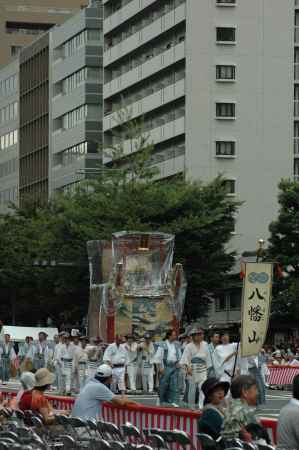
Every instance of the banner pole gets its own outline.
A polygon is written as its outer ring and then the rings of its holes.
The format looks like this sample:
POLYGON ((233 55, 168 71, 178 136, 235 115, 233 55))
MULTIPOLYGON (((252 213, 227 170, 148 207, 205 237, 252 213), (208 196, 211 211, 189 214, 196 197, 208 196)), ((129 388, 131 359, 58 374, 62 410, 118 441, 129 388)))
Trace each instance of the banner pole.
POLYGON ((234 364, 233 371, 231 378, 232 379, 234 378, 236 370, 237 362, 238 355, 239 351, 240 343, 240 337, 239 340, 237 344, 237 346, 235 358, 234 364))

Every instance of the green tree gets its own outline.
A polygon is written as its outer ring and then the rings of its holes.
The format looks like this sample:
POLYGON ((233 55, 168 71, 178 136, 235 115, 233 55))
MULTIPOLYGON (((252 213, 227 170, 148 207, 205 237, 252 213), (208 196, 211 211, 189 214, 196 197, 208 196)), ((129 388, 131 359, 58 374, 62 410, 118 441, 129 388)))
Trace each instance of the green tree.
POLYGON ((96 179, 81 183, 73 194, 58 194, 44 207, 34 207, 17 210, 15 216, 4 216, 0 225, 0 231, 10 227, 10 231, 0 245, 0 249, 7 247, 7 251, 0 255, 0 268, 11 275, 2 280, 5 286, 11 286, 16 271, 15 260, 22 276, 19 283, 31 284, 34 290, 34 301, 39 305, 47 305, 55 314, 68 303, 64 299, 74 298, 68 307, 79 304, 79 311, 87 310, 88 270, 86 248, 86 241, 96 239, 111 239, 112 233, 123 230, 149 231, 161 231, 176 234, 175 261, 183 263, 187 276, 188 284, 186 314, 190 319, 206 314, 208 297, 223 287, 234 262, 234 254, 226 249, 231 236, 239 203, 227 196, 223 178, 218 177, 210 183, 192 182, 180 175, 160 182, 151 159, 155 149, 141 122, 127 120, 125 115, 120 115, 119 120, 121 125, 115 130, 119 137, 117 144, 104 149, 106 157, 110 155, 108 167, 100 167, 96 179), (42 260, 54 260, 58 263, 71 260, 76 263, 71 269, 66 267, 38 269, 31 264, 35 258, 42 260))
POLYGON ((271 234, 269 241, 268 257, 280 265, 284 271, 284 276, 276 280, 273 292, 273 317, 281 317, 287 319, 299 319, 299 307, 298 303, 299 293, 299 183, 288 180, 282 180, 279 185, 280 192, 278 198, 280 208, 277 219, 271 223, 269 229, 271 234))

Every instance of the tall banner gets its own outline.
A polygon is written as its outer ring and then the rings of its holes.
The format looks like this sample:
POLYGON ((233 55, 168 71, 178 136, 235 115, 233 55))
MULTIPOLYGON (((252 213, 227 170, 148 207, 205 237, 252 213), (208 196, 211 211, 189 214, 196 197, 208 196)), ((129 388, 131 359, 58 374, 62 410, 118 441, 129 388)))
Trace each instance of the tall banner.
POLYGON ((258 355, 263 345, 266 338, 268 327, 270 312, 272 288, 272 279, 273 267, 272 263, 245 263, 245 273, 242 300, 242 317, 241 340, 241 356, 245 357, 258 355))

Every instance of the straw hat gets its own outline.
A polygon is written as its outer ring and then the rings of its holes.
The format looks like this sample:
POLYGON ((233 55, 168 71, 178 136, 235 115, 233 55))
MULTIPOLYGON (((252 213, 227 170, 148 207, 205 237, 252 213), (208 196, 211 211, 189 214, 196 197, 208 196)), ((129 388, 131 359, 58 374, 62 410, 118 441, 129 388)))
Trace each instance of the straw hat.
POLYGON ((54 381, 55 379, 55 375, 47 369, 45 368, 40 368, 42 369, 38 369, 35 374, 35 386, 38 387, 42 387, 47 385, 51 385, 54 381))

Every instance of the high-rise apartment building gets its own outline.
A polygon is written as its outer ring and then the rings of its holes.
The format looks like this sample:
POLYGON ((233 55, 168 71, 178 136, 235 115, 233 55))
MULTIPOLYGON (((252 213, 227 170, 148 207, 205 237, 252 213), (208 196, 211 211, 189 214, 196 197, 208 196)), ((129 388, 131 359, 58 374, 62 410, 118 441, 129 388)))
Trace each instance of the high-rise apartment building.
MULTIPOLYGON (((104 103, 105 115, 103 123, 105 143, 117 142, 121 127, 116 118, 116 112, 124 103, 130 106, 133 119, 144 115, 145 130, 150 133, 155 146, 153 161, 160 169, 162 178, 182 174, 188 178, 209 181, 221 173, 226 180, 228 194, 244 202, 241 207, 231 245, 239 252, 256 249, 257 238, 267 238, 269 224, 277 212, 277 185, 281 177, 293 177, 293 110, 294 0, 103 0, 105 10, 104 31, 104 103)), ((132 147, 127 144, 126 151, 129 155, 132 147)))
POLYGON ((18 172, 19 160, 18 158, 19 138, 19 65, 17 59, 5 67, 0 71, 0 212, 3 213, 7 211, 7 208, 10 203, 18 204, 18 191, 19 187, 18 172))
POLYGON ((102 127, 103 107, 102 103, 103 67, 102 61, 103 49, 103 10, 100 1, 93 1, 88 8, 82 10, 60 27, 56 27, 50 34, 50 123, 49 137, 50 141, 49 164, 49 189, 50 193, 60 190, 70 190, 81 180, 87 177, 99 163, 101 156, 98 150, 102 143, 102 127))
POLYGON ((63 23, 68 18, 74 14, 82 7, 88 5, 88 0, 0 0, 0 39, 1 43, 0 58, 0 66, 6 64, 19 53, 22 48, 35 40, 37 36, 44 33, 54 25, 63 23))

